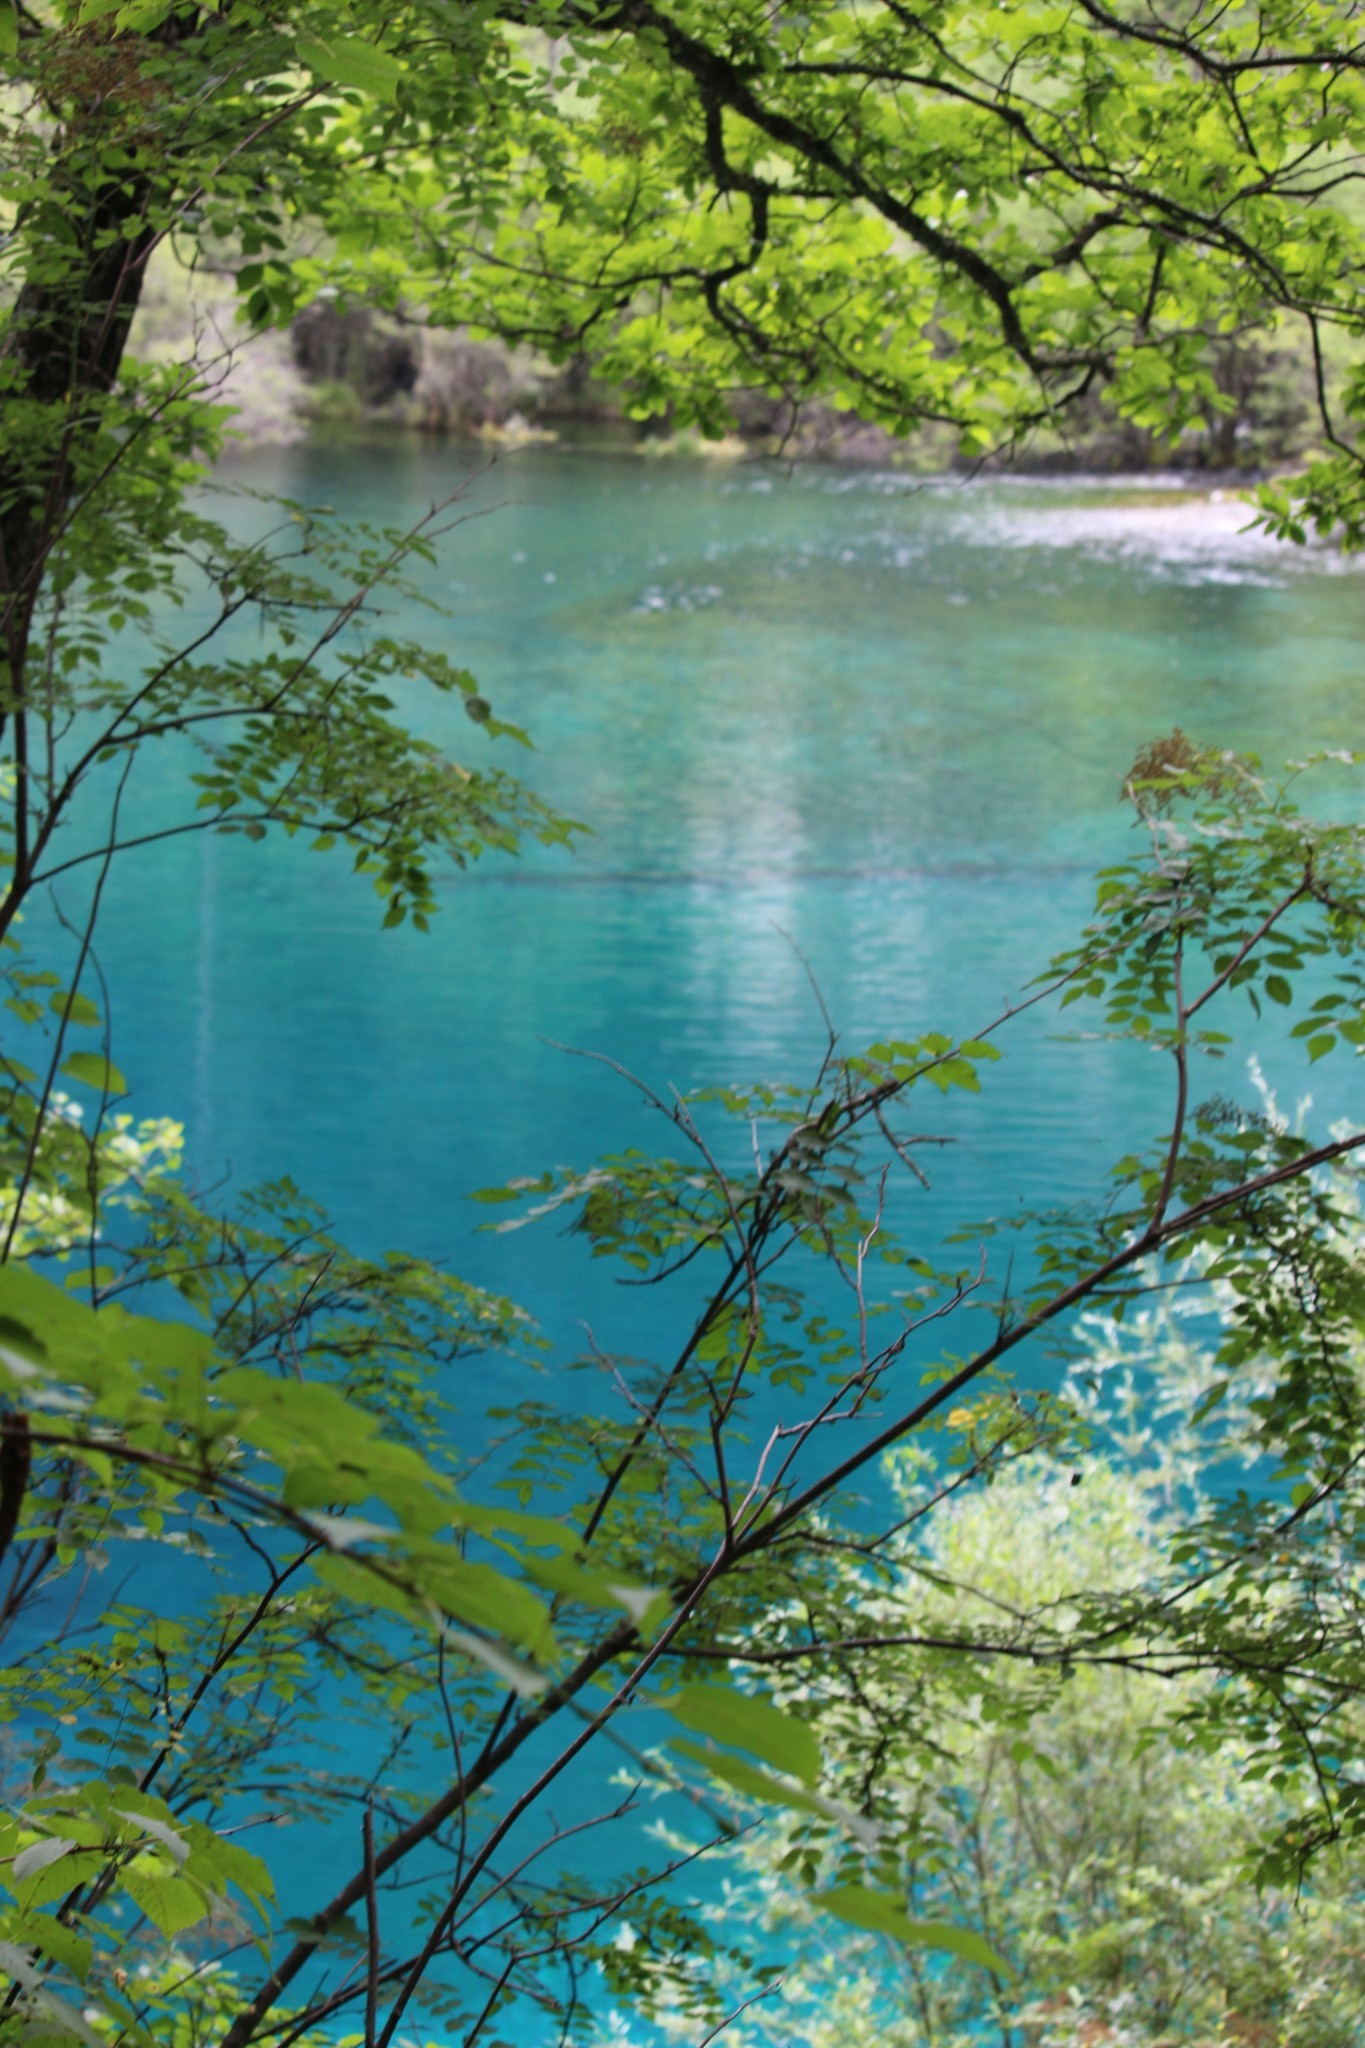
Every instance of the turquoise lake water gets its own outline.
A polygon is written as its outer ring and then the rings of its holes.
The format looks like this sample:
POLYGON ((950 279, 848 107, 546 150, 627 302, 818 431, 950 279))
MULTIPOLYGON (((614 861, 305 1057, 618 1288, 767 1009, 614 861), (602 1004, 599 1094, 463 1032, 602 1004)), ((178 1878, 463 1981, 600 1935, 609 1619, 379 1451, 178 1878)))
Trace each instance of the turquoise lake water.
MULTIPOLYGON (((968 1032, 993 1016, 1076 930, 1091 903, 1091 870, 1133 847, 1118 783, 1140 744, 1179 723, 1198 738, 1281 758, 1365 740, 1360 673, 1365 630, 1360 573, 1244 534, 1245 507, 1160 493, 1021 482, 927 486, 895 475, 536 452, 508 457, 471 482, 463 524, 428 582, 452 616, 415 622, 476 673, 498 713, 532 732, 535 754, 502 741, 491 755, 592 828, 574 855, 537 850, 450 876, 432 933, 381 932, 377 904, 339 858, 221 838, 181 840, 116 869, 102 938, 119 1057, 143 1110, 182 1118, 194 1170, 237 1186, 286 1173, 323 1202, 353 1242, 409 1245, 515 1294, 568 1344, 585 1316, 635 1339, 642 1311, 562 1238, 480 1236, 467 1190, 662 1136, 617 1078, 554 1050, 548 1039, 612 1054, 658 1086, 804 1077, 818 1058, 823 1031, 794 942, 807 956, 846 1044, 933 1027, 968 1032)), ((1058 1044, 1050 1017, 1013 1026, 983 1102, 944 1112, 957 1141, 905 1218, 926 1236, 985 1212, 1093 1194, 1125 1146, 1163 1127, 1166 1079, 1155 1060, 1108 1043, 1058 1044)), ((239 459, 228 477, 372 520, 406 526, 479 460, 445 443, 292 448, 239 459)), ((489 748, 457 706, 413 699, 411 721, 471 760, 489 748)), ((1304 1069, 1288 1054, 1279 1075, 1292 1093, 1304 1069)))
MULTIPOLYGON (((661 1349, 686 1308, 665 1294, 624 1293, 563 1234, 483 1235, 468 1190, 668 1135, 606 1068, 569 1058, 548 1040, 608 1053, 661 1088, 808 1076, 824 1035, 796 942, 847 1045, 934 1028, 970 1033, 989 1021, 1076 931, 1091 903, 1093 869, 1134 848, 1118 784, 1140 745, 1178 723, 1200 740, 1260 751, 1266 760, 1362 742, 1362 574, 1240 533, 1246 509, 1169 492, 1019 482, 927 486, 896 475, 601 457, 546 449, 504 459, 470 484, 469 512, 427 583, 451 616, 412 622, 477 674, 497 713, 534 734, 534 755, 500 744, 493 757, 592 828, 574 855, 534 851, 450 876, 432 933, 380 931, 380 907, 341 858, 208 836, 127 859, 111 881, 101 941, 119 1059, 141 1112, 181 1118, 193 1173, 227 1190, 288 1173, 364 1249, 405 1245, 512 1294, 539 1318, 560 1360, 581 1350, 583 1321, 610 1347, 661 1349)), ((929 1246, 968 1219, 1101 1195, 1108 1165, 1165 1127, 1167 1078, 1155 1058, 1102 1041, 1062 1042, 1055 1018, 1036 1014, 1012 1028, 981 1101, 948 1103, 928 1121, 957 1142, 932 1160, 933 1190, 897 1196, 897 1223, 929 1246)), ((237 459, 225 478, 405 526, 471 469, 469 451, 417 443, 291 448, 237 459)), ((410 720, 469 761, 488 747, 457 706, 413 699, 410 720)), ((1266 1046, 1265 1065, 1288 1101, 1306 1084, 1300 1053, 1266 1046)), ((483 1363, 460 1390, 472 1430, 501 1382, 483 1363)), ((1348 1105, 1350 1073, 1314 1077, 1322 1119, 1348 1105)), ((1246 1092, 1241 1068, 1218 1085, 1246 1092)))

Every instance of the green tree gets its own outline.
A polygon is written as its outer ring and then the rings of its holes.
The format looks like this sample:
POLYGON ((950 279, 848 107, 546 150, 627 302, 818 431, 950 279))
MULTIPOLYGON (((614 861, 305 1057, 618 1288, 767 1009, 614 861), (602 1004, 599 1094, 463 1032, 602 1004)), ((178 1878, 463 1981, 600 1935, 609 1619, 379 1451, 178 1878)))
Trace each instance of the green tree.
MULTIPOLYGON (((603 48, 591 9, 566 8, 554 106, 540 113, 539 144, 512 208, 489 224, 428 227, 424 244, 457 270, 450 305, 473 292, 488 321, 553 350, 591 338, 607 373, 625 380, 646 412, 670 404, 711 431, 726 424, 726 387, 756 387, 795 402, 822 392, 899 433, 930 419, 958 428, 966 451, 1013 444, 1035 424, 1065 425, 1069 409, 1103 386, 1120 418, 1173 437, 1230 408, 1215 361, 1230 335, 1288 328, 1303 334, 1319 368, 1322 431, 1331 452, 1309 498, 1338 478, 1343 516, 1359 487, 1352 434, 1333 408, 1323 367, 1323 335, 1335 327, 1358 340, 1361 59, 1356 8, 1242 8, 1073 5, 807 7, 775 11, 752 0, 658 6, 646 1, 609 10, 613 40, 603 48), (521 314, 527 276, 537 291, 521 314)), ((1342 392, 1348 420, 1360 407, 1357 386, 1342 392)))
POLYGON ((1081 1460, 1095 1422, 1075 1399, 1026 1391, 1007 1364, 1086 1304, 1124 1304, 1196 1274, 1227 1318, 1216 1372, 1244 1394, 1255 1485, 1184 1513, 1159 1584, 1078 1586, 1071 1617, 1049 1606, 1000 1632, 968 1610, 941 1646, 963 1665, 1021 1652, 1045 1672, 1112 1651, 1208 1673, 1198 1712, 1211 1740, 1231 1728, 1284 1794, 1248 1853, 1280 1885, 1359 1826, 1359 1281, 1355 1219, 1317 1174, 1365 1145, 1357 1131, 1317 1143, 1220 1100, 1189 1103, 1190 1058, 1226 1046, 1222 1024, 1312 960, 1327 972, 1307 1022, 1318 1055, 1359 1039, 1360 833, 1309 821, 1242 763, 1196 755, 1176 736, 1134 788, 1152 827, 1149 855, 1102 878, 1098 920, 1037 996, 1097 1002, 1111 1029, 1166 1048, 1174 1070, 1173 1127, 1149 1157, 1123 1160, 1103 1215, 1052 1226, 1030 1294, 991 1306, 981 1275, 882 1243, 879 1187, 915 1153, 899 1119, 915 1090, 976 1087, 1004 1018, 966 1042, 941 1034, 827 1058, 810 1088, 654 1102, 682 1144, 677 1158, 630 1155, 510 1193, 539 1215, 568 1206, 597 1251, 680 1292, 679 1346, 670 1360, 606 1358, 621 1406, 590 1418, 523 1405, 510 1470, 461 1476, 428 1379, 437 1354, 516 1337, 515 1314, 407 1261, 349 1261, 284 1190, 236 1224, 202 1216, 126 1132, 111 1197, 133 1228, 97 1234, 68 1121, 31 1174, 76 1266, 77 1293, 14 1261, 0 1277, 10 1401, 1 1484, 13 1612, 131 1535, 171 1545, 218 1589, 174 1617, 112 1606, 98 1630, 18 1655, 6 1682, 7 1708, 37 1741, 8 1822, 10 2015, 39 2035, 79 2031, 79 1997, 139 2040, 185 2023, 212 1957, 245 1954, 256 1910, 271 1944, 237 1995, 216 1976, 206 2038, 242 2043, 357 2010, 369 2039, 391 2039, 412 2001, 469 2034, 516 1996, 571 2016, 574 1982, 594 1964, 620 1992, 675 1990, 716 2019, 716 1990, 694 1977, 706 1933, 658 1888, 692 1850, 607 1877, 574 1864, 552 1812, 579 1773, 598 1795, 573 1837, 633 1812, 648 1777, 691 1787, 710 1812, 728 1789, 800 1816, 800 1869, 822 1909, 988 1970, 1002 1968, 986 1927, 906 1915, 903 1846, 879 1825, 873 1788, 820 1749, 819 1688, 870 1650, 839 1562, 850 1549, 875 1574, 898 1560, 897 1526, 879 1535, 839 1511, 841 1491, 887 1449, 948 1426, 960 1445, 913 1516, 1028 1450, 1081 1460), (231 1831, 247 1786, 284 1814, 319 1815, 355 1860, 303 1921, 277 1925, 267 1868, 231 1831), (366 1783, 297 1770, 298 1740, 350 1700, 379 1715, 385 1742, 366 1783), (197 1931, 183 1966, 143 1973, 133 1909, 166 1941, 197 1931), (630 1721, 645 1702, 679 1726, 660 1758, 642 1755, 630 1721), (602 1803, 600 1754, 622 1743, 639 1777, 602 1803), (149 1286, 178 1290, 189 1320, 126 1311, 149 1286), (853 1321, 838 1328, 817 1283, 831 1266, 852 1291, 853 1321), (758 1128, 753 1165, 728 1168, 727 1119, 758 1128), (798 1705, 784 1692, 793 1662, 816 1677, 798 1705), (771 1666, 783 1681, 774 1701, 742 1680, 771 1666), (611 1927, 624 1908, 642 1940, 621 1952, 611 1927), (417 1760, 442 1753, 440 1791, 417 1760), (956 1347, 922 1349, 951 1320, 956 1347))
MULTIPOLYGON (((1304 1656, 1275 1610, 1279 1586, 1239 1594, 1240 1623, 1279 1637, 1284 1666, 1253 1675, 1220 1616, 1228 1551, 1206 1553, 1204 1583, 1180 1587, 1170 1568, 1196 1525, 1218 1526, 1218 1490, 1262 1465, 1257 1409, 1275 1382, 1268 1357, 1217 1398, 1221 1371, 1196 1319, 1161 1295, 1123 1320, 1088 1318, 1061 1390, 1085 1431, 996 1456, 986 1479, 943 1500, 933 1458, 923 1450, 892 1454, 900 1527, 877 1549, 847 1550, 837 1586, 846 1619, 818 1651, 810 1613, 777 1609, 739 1652, 818 1733, 831 1781, 876 1822, 914 1918, 980 1928, 1009 1967, 995 1972, 945 1970, 931 1951, 828 1926, 791 1878, 832 1883, 839 1872, 790 1824, 771 1821, 729 1854, 735 1870, 714 1913, 787 1956, 781 1987, 744 2017, 757 2038, 941 2048, 977 2041, 1127 2048, 1236 2039, 1299 2048, 1350 2048, 1365 2005, 1365 1902, 1355 1854, 1339 1845, 1315 1861, 1305 1883, 1256 1880, 1266 1843, 1294 1820, 1293 1782, 1254 1695, 1304 1656), (1218 1694, 1229 1682, 1244 1689, 1234 1712, 1218 1694)), ((1330 1547, 1314 1560, 1317 1611, 1356 1612, 1359 1561, 1330 1547)), ((950 1418, 961 1471, 975 1458, 979 1417, 969 1404, 950 1418)), ((1360 1720, 1360 1689, 1351 1684, 1335 1703, 1333 1740, 1360 1720)), ((663 1983, 650 2015, 669 2026, 677 1994, 663 1983)), ((1214 1284, 1211 1304, 1235 1319, 1235 1299, 1214 1284)), ((1344 1212, 1357 1208, 1357 1188, 1340 1184, 1344 1212)), ((736 2003, 753 1987, 737 1976, 736 2003)))
MULTIPOLYGON (((642 1698, 681 1729, 664 1764, 710 1802, 713 1780, 801 1815, 813 1844, 845 1839, 856 1874, 828 1908, 892 1915, 900 1876, 879 1862, 866 1817, 826 1777, 808 1726, 737 1684, 739 1648, 780 1599, 826 1611, 833 1558, 824 1522, 847 1484, 1087 1303, 1154 1285, 1149 1263, 1203 1249, 1240 1290, 1226 1364, 1279 1362, 1260 1420, 1267 1454, 1304 1491, 1288 1519, 1273 1487, 1209 1537, 1248 1600, 1272 1570, 1286 1579, 1275 1627, 1214 1648, 1241 1714, 1240 1678, 1279 1657, 1316 1587, 1313 1544, 1354 1545, 1356 1270, 1315 1176, 1361 1137, 1314 1142, 1191 1102, 1190 1058, 1220 1050, 1213 1011, 1290 997, 1297 968, 1322 978, 1309 1024, 1313 1055, 1360 1044, 1361 844, 1296 812, 1288 791, 1176 738, 1152 754, 1135 792, 1151 818, 1151 854, 1103 881, 1096 925, 1052 975, 1053 993, 1099 1003, 1106 1025, 1169 1054, 1171 1129, 1148 1159, 1123 1162, 1107 1210, 1049 1236, 1038 1292, 973 1325, 985 1279, 891 1250, 879 1229, 879 1175, 915 1160, 896 1119, 914 1090, 977 1087, 1005 1018, 852 1056, 832 1042, 810 1085, 714 1101, 651 1099, 678 1157, 621 1157, 538 1186, 533 1209, 568 1210, 597 1249, 679 1295, 671 1356, 610 1362, 621 1405, 599 1417, 528 1404, 502 1476, 466 1471, 438 1400, 443 1359, 530 1340, 511 1306, 413 1260, 352 1257, 288 1187, 256 1195, 226 1219, 205 1213, 174 1178, 171 1133, 122 1121, 121 1086, 91 967, 104 884, 124 848, 182 832, 298 833, 343 846, 380 893, 386 918, 422 922, 437 860, 572 830, 507 777, 454 762, 407 731, 393 701, 415 681, 462 703, 485 737, 510 739, 471 678, 392 627, 404 573, 459 508, 438 506, 414 533, 348 535, 300 506, 272 536, 244 542, 193 491, 222 440, 213 355, 141 364, 129 346, 141 280, 153 250, 235 267, 247 326, 281 322, 325 287, 420 304, 564 351, 600 335, 604 368, 711 429, 727 383, 822 392, 901 425, 945 417, 975 445, 1009 437, 1105 379, 1132 418, 1185 424, 1208 391, 1208 335, 1224 320, 1350 322, 1351 221, 1333 197, 1352 176, 1360 58, 1334 46, 1342 15, 1153 19, 1002 9, 992 30, 969 11, 150 5, 1 7, 0 692, 9 880, 0 905, 11 1039, 4 1052, 0 1619, 16 1741, 3 1858, 5 2023, 17 2038, 199 2039, 242 2047, 346 2016, 385 2048, 415 2003, 470 2040, 515 1999, 571 2021, 593 1967, 628 1990, 639 1974, 675 1969, 701 1931, 672 1905, 658 1870, 581 1861, 551 1816, 575 1773, 598 1783, 642 1698), (237 1832, 266 1810, 327 1826, 326 1867, 301 1919, 275 1906, 268 1860, 237 1832), (183 1611, 100 1601, 98 1563, 159 1545, 184 1589, 183 1611), (85 877, 69 959, 27 957, 19 944, 32 893, 59 877, 85 877), (353 1711, 382 1730, 365 1781, 298 1770, 301 1746, 353 1711), (184 750, 184 809, 148 807, 138 766, 159 741, 184 750), (921 1350, 951 1317, 965 1334, 927 1392, 921 1350), (847 1327, 833 1326, 821 1275, 850 1283, 847 1327), (730 1120, 759 1133, 752 1165, 732 1167, 730 1120), (612 1944, 627 1905, 643 1932, 633 1965, 612 1944), (781 1421, 756 1453, 747 1428, 774 1401, 781 1421), (191 592, 197 607, 180 638, 159 622, 191 592)), ((1352 1746, 1327 1751, 1293 1683, 1257 1695, 1298 1801, 1291 1829, 1262 1848, 1287 1866, 1358 1822, 1352 1746)), ((1009 1392, 986 1398, 977 1460, 1069 1427, 1055 1403, 1009 1392)), ((1353 1640, 1343 1623, 1316 1635, 1305 1685, 1354 1689, 1353 1640)), ((979 1930, 909 1931, 978 1966, 991 1964, 979 1930)), ((573 1826, 572 1844, 638 1803, 613 1792, 573 1826)))

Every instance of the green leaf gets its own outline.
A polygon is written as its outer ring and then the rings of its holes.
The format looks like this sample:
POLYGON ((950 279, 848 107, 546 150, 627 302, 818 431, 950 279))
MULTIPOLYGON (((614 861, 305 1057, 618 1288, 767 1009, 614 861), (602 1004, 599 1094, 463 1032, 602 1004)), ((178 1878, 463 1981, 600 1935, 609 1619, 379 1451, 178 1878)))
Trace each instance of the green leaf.
POLYGON ((657 1702, 687 1728, 731 1746, 742 1748, 810 1786, 818 1780, 821 1765, 820 1750, 814 1733, 801 1721, 752 1696, 719 1686, 689 1684, 657 1702))
MULTIPOLYGON (((187 1324, 156 1318, 130 1316, 113 1304, 94 1311, 23 1264, 0 1266, 0 1343, 26 1360, 34 1360, 63 1380, 95 1389, 110 1403, 136 1400, 137 1388, 128 1368, 133 1359, 163 1376, 164 1390, 179 1414, 195 1416, 199 1411, 202 1376, 214 1353, 210 1338, 187 1324)), ((11 1373, 17 1371, 13 1357, 4 1360, 11 1373)))
POLYGON ((355 37, 337 36, 329 39, 299 37, 295 47, 299 61, 316 76, 330 83, 357 90, 378 98, 392 99, 404 68, 393 56, 371 44, 355 37))
POLYGON ((232 1885, 264 1915, 265 1905, 274 1899, 274 1885, 269 1869, 262 1858, 213 1832, 201 1823, 189 1823, 187 1829, 191 1839, 192 1869, 195 1877, 220 1897, 225 1896, 232 1885))
POLYGON ((44 1913, 28 1916, 13 1930, 21 1936, 25 1946, 37 1947, 53 1961, 70 1972, 82 1985, 87 1981, 94 1948, 90 1940, 64 1924, 53 1915, 44 1913))
POLYGON ((527 1573, 538 1585, 552 1592, 597 1608, 624 1609, 638 1628, 647 1628, 649 1622, 662 1620, 671 1606, 668 1595, 654 1588, 632 1586, 591 1571, 569 1558, 558 1556, 549 1559, 521 1558, 527 1573))
POLYGON ((120 31, 130 31, 136 34, 146 35, 159 26, 171 11, 170 0, 126 0, 118 9, 116 24, 120 31))
POLYGON ((17 10, 12 0, 0 0, 0 57, 12 56, 18 52, 18 21, 17 10))
POLYGON ((880 1832, 875 1822, 816 1792, 803 1789, 792 1781, 778 1779, 742 1758, 711 1750, 686 1738, 669 1738, 669 1750, 704 1767, 713 1777, 750 1800, 812 1815, 842 1827, 870 1851, 878 1846, 880 1832))
POLYGON ((77 1841, 69 1837, 54 1836, 44 1838, 20 1851, 13 1860, 12 1875, 15 1881, 22 1882, 61 1860, 78 1847, 77 1841))
POLYGON ((451 1626, 446 1626, 442 1632, 442 1639, 462 1654, 481 1664, 520 1697, 531 1698, 545 1691, 550 1681, 546 1675, 512 1654, 500 1643, 451 1626))
MULTIPOLYGON (((392 1567, 398 1579, 352 1558, 330 1555, 314 1562, 315 1574, 335 1591, 359 1606, 396 1611, 414 1623, 448 1633, 448 1619, 452 1616, 476 1630, 488 1630, 509 1670, 518 1661, 507 1648, 510 1642, 536 1656, 554 1654, 554 1641, 548 1625, 548 1610, 527 1588, 484 1565, 469 1565, 452 1552, 439 1555, 428 1553, 397 1558, 392 1567)), ((472 1644, 483 1644, 483 1637, 471 1634, 459 1646, 474 1655, 472 1644)), ((526 1690, 537 1689, 528 1671, 526 1690)), ((492 1653, 481 1660, 491 1663, 492 1653)))
POLYGON ((1290 983, 1283 975, 1271 974, 1265 978, 1264 987, 1266 995, 1277 1004, 1288 1006, 1292 1000, 1292 991, 1290 983))
POLYGON ((101 1014, 93 1001, 77 990, 67 990, 57 989, 49 998, 49 1009, 59 1017, 66 1017, 76 1025, 95 1026, 101 1022, 101 1014))
POLYGON ((913 1921, 894 1898, 864 1886, 848 1885, 813 1894, 814 1902, 847 1923, 869 1932, 885 1934, 908 1945, 934 1948, 1007 1978, 1015 1973, 980 1934, 942 1921, 913 1921))
POLYGON ((156 1816, 140 1813, 124 1808, 112 1808, 113 1813, 135 1825, 149 1838, 165 1849, 177 1867, 189 1858, 189 1843, 165 1821, 156 1816))
POLYGON ((127 1083, 120 1070, 102 1055, 88 1052, 77 1052, 70 1055, 63 1061, 60 1071, 66 1077, 95 1089, 103 1095, 116 1095, 127 1093, 127 1083))
POLYGON ((162 1934, 171 1938, 204 1920, 210 1911, 211 1897, 199 1885, 168 1868, 149 1854, 135 1857, 122 1874, 121 1885, 162 1934))
POLYGON ((51 2026, 30 2026, 24 2030, 28 2038, 49 2041, 75 2038, 86 2044, 86 2048, 103 2048, 103 2044, 78 2010, 52 1992, 30 1958, 18 1944, 0 1940, 0 1965, 28 1995, 40 2014, 58 2027, 55 2038, 51 2026))

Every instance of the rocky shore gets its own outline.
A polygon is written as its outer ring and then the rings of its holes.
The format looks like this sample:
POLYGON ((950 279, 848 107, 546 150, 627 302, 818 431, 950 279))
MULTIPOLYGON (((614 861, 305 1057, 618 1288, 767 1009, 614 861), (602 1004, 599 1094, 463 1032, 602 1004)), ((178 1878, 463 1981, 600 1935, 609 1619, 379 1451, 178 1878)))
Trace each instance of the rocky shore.
MULTIPOLYGON (((235 323, 236 300, 231 272, 186 274, 164 261, 149 274, 136 329, 141 348, 152 355, 181 355, 192 336, 235 417, 233 429, 257 446, 298 440, 322 422, 482 438, 496 444, 602 437, 615 448, 638 446, 643 455, 687 451, 721 458, 767 453, 941 473, 961 467, 952 430, 930 426, 903 440, 853 415, 820 403, 793 404, 753 390, 733 394, 736 431, 720 444, 675 429, 667 416, 641 421, 627 417, 620 393, 595 378, 591 361, 581 356, 562 366, 462 331, 434 331, 414 319, 359 303, 319 298, 288 329, 244 338, 235 323)), ((1221 373, 1232 407, 1203 433, 1186 435, 1176 447, 1117 420, 1099 398, 1073 414, 1064 432, 1040 432, 1010 455, 1011 467, 1039 474, 1142 475, 1172 471, 1213 484, 1248 482, 1311 452, 1313 420, 1309 371, 1293 352, 1248 345, 1227 351, 1221 373)))

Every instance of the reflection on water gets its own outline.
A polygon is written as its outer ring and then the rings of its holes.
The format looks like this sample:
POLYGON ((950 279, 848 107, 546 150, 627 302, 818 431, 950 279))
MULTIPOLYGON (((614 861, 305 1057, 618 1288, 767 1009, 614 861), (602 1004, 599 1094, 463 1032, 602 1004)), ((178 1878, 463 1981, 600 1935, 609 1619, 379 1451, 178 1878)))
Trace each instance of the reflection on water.
MULTIPOLYGON (((378 908, 340 860, 232 838, 188 840, 126 862, 111 881, 100 955, 112 989, 116 1052, 144 1111, 183 1118, 193 1167, 206 1182, 292 1175, 359 1245, 406 1244, 512 1293, 541 1318, 561 1357, 581 1347, 584 1320, 605 1347, 662 1353, 683 1314, 667 1293, 620 1292, 566 1235, 476 1235, 467 1190, 625 1144, 665 1146, 670 1138, 615 1075, 546 1041, 605 1051, 662 1087, 810 1076, 825 1042, 804 959, 848 1044, 935 1027, 972 1032, 999 1013, 1087 914, 1091 870, 1132 845, 1117 785, 1140 744, 1179 723, 1197 736, 1278 757, 1359 740, 1360 579, 1240 533, 1242 507, 1032 485, 929 488, 865 472, 773 473, 533 452, 500 465, 473 487, 470 509, 503 508, 458 530, 430 587, 453 611, 433 628, 450 655, 474 670, 498 712, 534 733, 537 753, 507 763, 594 831, 575 857, 536 851, 451 878, 432 934, 380 933, 378 908)), ((1102 1192, 1109 1163, 1165 1124, 1167 1082, 1159 1060, 1100 1039, 1064 1044, 1037 1012, 1013 1025, 982 1100, 930 1105, 925 1127, 956 1142, 932 1157, 930 1194, 907 1182, 892 1204, 898 1228, 928 1249, 963 1220, 1102 1192)), ((369 450, 292 449, 252 460, 244 477, 382 523, 407 525, 459 477, 458 452, 411 443, 369 450)), ((463 757, 485 745, 457 707, 413 697, 407 715, 463 757)), ((281 1883, 307 1897, 311 1853, 301 1836, 281 1857, 281 1883)), ((1303 1071, 1298 1050, 1265 1063, 1292 1101, 1303 1071)), ((491 1393, 484 1364, 466 1405, 475 1418, 491 1393)), ((601 1398, 600 1380, 571 1380, 572 1398, 601 1398)))
MULTIPOLYGON (((124 866, 104 935, 121 1059, 147 1108, 184 1116, 198 1171, 241 1181, 287 1172, 329 1204, 353 1237, 411 1243, 516 1290, 571 1342, 589 1284, 574 1246, 550 1240, 526 1275, 524 1240, 472 1238, 466 1188, 649 1137, 641 1109, 609 1074, 551 1050, 545 1039, 606 1050, 658 1081, 691 1084, 800 1073, 819 1054, 821 1027, 795 941, 849 1041, 933 1026, 973 1029, 994 1015, 1086 914, 1090 869, 1129 847, 1117 784, 1140 743, 1172 726, 1275 758, 1359 739, 1360 577, 1245 532, 1246 507, 1165 492, 1017 483, 961 487, 861 471, 779 471, 526 451, 474 480, 461 524, 428 584, 453 615, 427 623, 538 749, 506 762, 593 830, 575 857, 541 850, 451 878, 433 934, 386 934, 346 867, 288 846, 188 841, 124 866)), ((982 1109, 952 1110, 958 1143, 937 1174, 945 1218, 1098 1189, 1104 1165, 1163 1114, 1156 1064, 1100 1042, 1062 1047, 1038 1018, 1019 1027, 982 1109)), ((255 456, 237 474, 378 523, 407 525, 459 481, 470 458, 447 443, 293 449, 255 456)), ((484 745, 457 707, 413 698, 408 715, 463 756, 484 745)))

